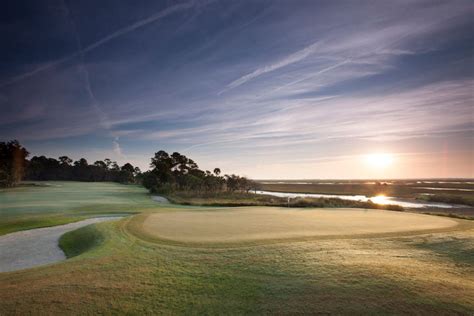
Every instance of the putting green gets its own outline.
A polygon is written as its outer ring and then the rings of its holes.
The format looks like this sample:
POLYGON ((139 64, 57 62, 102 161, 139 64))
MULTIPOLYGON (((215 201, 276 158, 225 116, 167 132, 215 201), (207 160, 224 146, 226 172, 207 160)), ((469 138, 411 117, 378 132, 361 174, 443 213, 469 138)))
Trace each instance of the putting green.
POLYGON ((143 217, 135 223, 135 232, 139 230, 141 234, 154 239, 171 241, 183 243, 231 243, 316 237, 345 236, 358 236, 362 235, 426 231, 450 228, 459 225, 457 221, 451 219, 419 214, 378 210, 348 209, 303 209, 256 207, 244 207, 244 208, 201 211, 185 211, 149 214, 143 217))

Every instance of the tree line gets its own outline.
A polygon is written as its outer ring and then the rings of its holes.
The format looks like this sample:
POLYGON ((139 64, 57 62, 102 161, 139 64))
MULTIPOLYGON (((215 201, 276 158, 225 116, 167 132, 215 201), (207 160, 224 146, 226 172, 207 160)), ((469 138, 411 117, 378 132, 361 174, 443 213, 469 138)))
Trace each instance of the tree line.
POLYGON ((142 174, 142 182, 144 186, 152 192, 157 193, 186 192, 190 192, 198 194, 214 193, 226 191, 231 192, 247 192, 258 189, 258 184, 250 179, 233 174, 231 175, 221 175, 221 168, 216 168, 212 171, 199 169, 198 165, 191 159, 177 152, 170 154, 162 150, 157 152, 151 160, 150 168, 152 169, 142 174))
POLYGON ((109 181, 123 183, 137 183, 140 177, 141 173, 140 169, 129 163, 120 166, 115 162, 109 159, 99 160, 90 165, 84 157, 74 162, 70 157, 62 156, 57 159, 43 156, 35 156, 28 160, 29 153, 17 140, 7 142, 0 142, 0 187, 11 187, 16 185, 22 180, 29 180, 42 181, 51 180, 74 181, 85 181, 90 182, 109 181))
POLYGON ((62 156, 57 159, 43 156, 35 156, 28 160, 29 153, 17 140, 6 142, 0 142, 0 187, 11 187, 23 180, 45 181, 50 180, 98 182, 103 181, 109 181, 121 183, 140 183, 151 192, 158 193, 187 192, 198 194, 202 194, 222 192, 247 192, 258 189, 258 184, 250 179, 233 174, 229 175, 221 175, 220 168, 214 168, 212 172, 208 170, 201 170, 193 160, 177 152, 170 154, 162 150, 157 152, 151 160, 150 170, 142 173, 139 168, 127 162, 122 166, 109 159, 99 160, 90 165, 85 158, 74 161, 66 156, 62 156))
POLYGON ((34 156, 31 160, 27 161, 25 177, 26 180, 34 180, 38 181, 47 180, 57 180, 95 182, 107 181, 111 182, 128 183, 135 183, 137 176, 141 173, 139 168, 127 163, 120 167, 116 162, 109 159, 99 160, 90 165, 84 157, 74 161, 66 156, 62 156, 57 159, 52 158, 48 158, 44 156, 34 156))

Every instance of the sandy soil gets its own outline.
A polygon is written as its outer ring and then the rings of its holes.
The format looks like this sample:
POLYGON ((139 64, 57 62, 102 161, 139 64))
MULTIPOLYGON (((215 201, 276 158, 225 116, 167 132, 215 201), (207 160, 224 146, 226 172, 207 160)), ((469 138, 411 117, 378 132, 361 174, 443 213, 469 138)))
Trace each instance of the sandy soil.
POLYGON ((14 271, 57 262, 66 259, 65 255, 59 247, 58 243, 60 236, 67 232, 92 224, 107 221, 119 219, 123 217, 100 217, 98 218, 93 218, 73 223, 51 227, 35 229, 17 232, 5 235, 0 237, 0 272, 14 271))
POLYGON ((457 225, 456 221, 447 218, 418 214, 377 210, 347 209, 305 209, 248 207, 235 210, 207 211, 193 212, 188 211, 168 213, 152 214, 142 223, 143 232, 158 238, 184 242, 231 242, 323 236, 355 235, 389 233, 427 230, 453 227, 457 225))

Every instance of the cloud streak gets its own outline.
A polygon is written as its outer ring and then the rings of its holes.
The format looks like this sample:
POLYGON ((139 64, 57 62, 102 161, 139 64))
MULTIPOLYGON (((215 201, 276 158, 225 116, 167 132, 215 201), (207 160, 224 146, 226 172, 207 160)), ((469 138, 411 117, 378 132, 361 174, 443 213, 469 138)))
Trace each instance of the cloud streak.
POLYGON ((72 54, 59 59, 41 66, 33 70, 13 77, 1 83, 0 84, 0 88, 16 83, 42 72, 64 63, 77 57, 79 57, 117 38, 133 31, 144 26, 155 22, 168 16, 181 11, 188 10, 196 6, 196 2, 194 0, 188 2, 174 5, 168 8, 136 22, 128 26, 121 28, 97 41, 72 54))
POLYGON ((286 66, 293 64, 302 60, 306 58, 314 52, 322 43, 316 42, 306 47, 289 55, 282 59, 274 63, 257 69, 252 72, 241 77, 233 81, 226 86, 226 88, 218 93, 219 95, 225 92, 240 86, 251 80, 260 76, 267 73, 274 71, 286 66))
MULTIPOLYGON (((45 39, 52 47, 58 37, 64 45, 62 51, 69 51, 72 37, 76 39, 76 52, 67 58, 77 58, 70 63, 1 90, 0 103, 2 110, 0 133, 3 137, 14 138, 37 144, 77 142, 78 146, 98 144, 112 153, 135 157, 146 169, 149 157, 157 150, 180 151, 200 161, 213 161, 225 169, 258 177, 296 167, 281 157, 300 157, 308 163, 299 174, 318 177, 322 160, 334 165, 335 177, 356 168, 339 165, 340 159, 382 149, 396 153, 413 152, 459 152, 469 146, 467 138, 473 133, 472 112, 472 95, 473 77, 469 67, 473 60, 468 43, 471 3, 454 0, 448 4, 416 0, 394 4, 387 2, 308 2, 296 5, 292 2, 236 2, 229 6, 219 2, 211 6, 201 2, 180 3, 142 19, 144 7, 126 6, 97 11, 97 22, 70 33, 62 31, 45 39), (109 25, 121 25, 124 12, 136 22, 110 33, 109 25), (84 38, 96 38, 94 34, 109 34, 88 46, 83 46, 79 34, 84 38), (160 27, 143 27, 160 20, 160 27), (127 34, 126 39, 107 45, 127 34), (100 48, 100 54, 86 54, 100 48)), ((77 22, 91 9, 77 4, 77 22)), ((21 68, 25 64, 22 56, 12 68, 21 68)), ((38 35, 38 46, 42 40, 40 32, 29 32, 27 36, 38 35)), ((64 25, 64 15, 58 21, 64 25)))
POLYGON ((82 42, 77 31, 77 27, 66 0, 64 0, 63 4, 66 11, 71 24, 72 29, 76 42, 77 48, 79 53, 80 61, 77 67, 81 76, 83 77, 84 85, 85 90, 90 99, 91 104, 96 111, 99 116, 101 124, 105 129, 110 129, 110 123, 105 113, 100 106, 99 102, 95 96, 92 89, 90 82, 90 75, 88 70, 84 62, 84 55, 85 53, 82 44, 82 42))

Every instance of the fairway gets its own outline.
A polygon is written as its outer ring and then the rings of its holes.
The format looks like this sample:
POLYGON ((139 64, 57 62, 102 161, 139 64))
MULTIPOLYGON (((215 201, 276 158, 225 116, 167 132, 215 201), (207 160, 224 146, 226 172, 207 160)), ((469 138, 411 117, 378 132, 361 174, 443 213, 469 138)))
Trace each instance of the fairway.
POLYGON ((228 209, 201 211, 185 211, 149 214, 141 225, 142 232, 147 235, 158 239, 169 240, 186 243, 212 243, 241 242, 314 237, 339 236, 353 236, 390 233, 415 232, 453 227, 458 224, 455 220, 439 217, 418 214, 377 210, 351 209, 309 209, 305 210, 288 208, 247 207, 232 210, 228 209))
POLYGON ((136 213, 143 209, 155 208, 158 204, 152 200, 144 188, 136 185, 125 185, 107 182, 95 183, 86 183, 70 181, 45 181, 43 182, 26 182, 21 186, 14 188, 0 190, 0 236, 12 232, 42 227, 46 227, 70 223, 99 215, 109 214, 123 214, 136 213))

